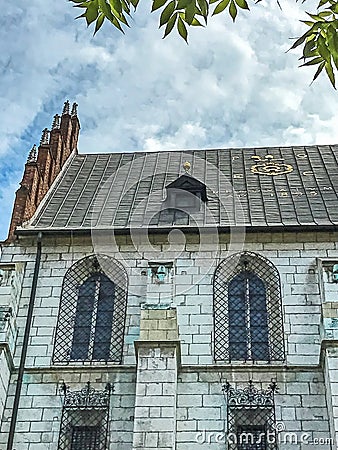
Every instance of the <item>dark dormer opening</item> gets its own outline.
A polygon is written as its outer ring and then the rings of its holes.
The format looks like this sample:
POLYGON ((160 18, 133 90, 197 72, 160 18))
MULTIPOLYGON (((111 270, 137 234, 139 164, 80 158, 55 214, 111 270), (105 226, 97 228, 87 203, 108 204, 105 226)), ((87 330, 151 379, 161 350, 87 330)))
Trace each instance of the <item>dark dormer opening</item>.
POLYGON ((175 208, 193 212, 200 211, 202 204, 207 201, 206 186, 201 182, 188 174, 184 174, 167 186, 167 196, 165 202, 165 208, 175 208))

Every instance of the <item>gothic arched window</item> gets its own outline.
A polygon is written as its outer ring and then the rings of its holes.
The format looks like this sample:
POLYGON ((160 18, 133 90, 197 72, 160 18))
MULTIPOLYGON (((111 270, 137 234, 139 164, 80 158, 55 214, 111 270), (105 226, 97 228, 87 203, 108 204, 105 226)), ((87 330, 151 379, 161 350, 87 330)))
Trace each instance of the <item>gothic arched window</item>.
POLYGON ((75 263, 66 273, 63 284, 53 357, 54 363, 68 363, 74 361, 110 361, 118 363, 122 362, 122 356, 127 295, 127 276, 123 267, 114 259, 104 255, 98 255, 85 258, 75 263))
POLYGON ((248 252, 234 254, 220 263, 215 272, 214 281, 214 348, 216 361, 267 361, 284 361, 284 340, 281 303, 280 280, 278 272, 272 263, 259 255, 248 252))

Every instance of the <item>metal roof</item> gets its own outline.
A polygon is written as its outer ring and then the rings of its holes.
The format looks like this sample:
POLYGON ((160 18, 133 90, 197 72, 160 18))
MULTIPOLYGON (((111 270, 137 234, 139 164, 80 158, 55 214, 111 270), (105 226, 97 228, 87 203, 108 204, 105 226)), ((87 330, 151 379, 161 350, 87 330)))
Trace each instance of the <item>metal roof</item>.
POLYGON ((200 226, 217 226, 224 227, 236 225, 251 227, 338 226, 338 146, 326 146, 255 148, 242 148, 99 154, 80 154, 75 156, 63 170, 33 218, 24 229, 56 229, 75 230, 101 228, 125 229, 131 227, 165 227, 169 225, 200 226), (191 162, 190 175, 206 185, 208 201, 193 214, 163 212, 166 195, 166 187, 185 172, 183 165, 185 161, 191 162))

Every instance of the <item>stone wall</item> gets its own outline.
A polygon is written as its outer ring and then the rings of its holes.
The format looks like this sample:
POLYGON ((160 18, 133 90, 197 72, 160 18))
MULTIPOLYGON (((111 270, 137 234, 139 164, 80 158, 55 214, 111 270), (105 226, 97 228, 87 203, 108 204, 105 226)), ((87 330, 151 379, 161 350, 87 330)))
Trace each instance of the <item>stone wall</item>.
MULTIPOLYGON (((148 260, 160 259, 162 253, 168 261, 173 257, 172 279, 169 283, 154 287, 157 297, 157 303, 170 303, 177 308, 180 337, 182 344, 182 364, 212 364, 213 307, 212 280, 214 271, 218 263, 229 254, 225 235, 222 239, 224 243, 219 244, 219 251, 212 251, 213 244, 210 244, 210 251, 198 252, 198 244, 186 243, 184 251, 177 254, 171 245, 171 251, 166 251, 167 245, 164 237, 159 235, 149 253, 147 246, 140 246, 136 249, 125 237, 121 236, 118 251, 110 248, 99 250, 119 259, 127 268, 129 279, 129 289, 124 358, 124 364, 132 364, 136 362, 133 342, 139 337, 140 305, 148 301, 153 303, 156 298, 154 292, 149 297, 149 276, 147 272, 148 260)), ((338 257, 337 243, 329 240, 330 234, 268 234, 248 234, 244 249, 254 251, 267 258, 276 265, 281 277, 285 340, 288 364, 312 365, 319 363, 320 349, 321 300, 317 262, 317 258, 338 257)), ((89 238, 81 237, 73 240, 73 246, 67 238, 55 241, 49 238, 44 239, 32 330, 26 366, 50 366, 53 342, 63 279, 67 270, 75 261, 92 254, 94 250, 89 238)), ((7 247, 4 252, 3 261, 19 261, 27 263, 18 318, 20 337, 23 332, 34 267, 35 251, 33 246, 21 247, 7 247)), ((20 355, 20 339, 18 340, 17 355, 20 355)))
MULTIPOLYGON (((129 289, 123 360, 123 365, 119 367, 110 364, 103 370, 101 363, 71 365, 53 368, 51 362, 62 284, 65 273, 74 262, 97 251, 89 237, 80 236, 57 238, 43 237, 41 263, 20 408, 18 426, 20 446, 17 450, 56 450, 62 403, 58 388, 62 380, 77 388, 90 379, 99 386, 106 381, 114 382, 116 390, 112 397, 111 449, 128 449, 140 447, 133 437, 135 406, 135 388, 136 366, 135 341, 146 338, 145 334, 140 336, 140 318, 143 305, 171 306, 176 308, 182 368, 178 366, 176 443, 160 447, 181 450, 206 447, 195 441, 197 432, 213 433, 225 431, 226 413, 221 385, 227 380, 240 387, 250 379, 263 386, 275 379, 280 390, 276 397, 276 419, 284 423, 288 432, 310 432, 310 439, 329 437, 329 421, 334 430, 338 415, 335 396, 337 369, 334 364, 328 366, 324 384, 320 357, 323 328, 321 276, 318 258, 338 258, 337 235, 328 233, 255 233, 247 234, 244 247, 232 248, 228 235, 222 235, 217 243, 211 241, 201 247, 194 236, 187 236, 185 245, 170 244, 165 236, 155 235, 148 244, 134 243, 126 236, 117 236, 115 246, 100 247, 100 252, 116 258, 125 266, 129 277, 129 289), (232 252, 244 250, 255 252, 267 258, 276 265, 281 277, 282 298, 287 364, 268 365, 251 363, 213 364, 213 274, 219 262, 232 252), (167 271, 164 283, 154 280, 154 271, 148 269, 162 263, 167 271), (332 406, 327 407, 326 391, 332 393, 332 406), (31 419, 27 421, 27 408, 31 411, 31 419)), ((22 237, 16 245, 4 248, 2 263, 20 263, 25 265, 20 305, 16 319, 19 331, 14 362, 18 366, 34 268, 36 248, 33 239, 22 237)), ((16 376, 12 375, 10 392, 2 426, 0 450, 4 449, 16 376)), ((300 444, 288 446, 283 444, 282 450, 306 448, 300 444)), ((160 358, 174 358, 158 349, 160 358)), ((142 356, 147 364, 152 363, 142 349, 142 356)), ((224 443, 213 443, 213 448, 224 448, 224 443)), ((159 403, 152 412, 157 408, 166 408, 159 403)), ((141 414, 151 413, 149 409, 141 414)), ((323 449, 334 447, 330 444, 323 449)))
MULTIPOLYGON (((89 380, 94 388, 102 390, 108 382, 113 385, 114 391, 110 399, 109 429, 110 450, 130 450, 132 446, 135 393, 135 370, 106 369, 76 370, 61 369, 53 370, 46 369, 36 370, 32 369, 25 372, 16 430, 14 446, 15 450, 57 450, 63 405, 64 400, 61 387, 64 383, 74 390, 83 388, 89 380)), ((10 409, 13 402, 15 386, 15 376, 12 376, 12 383, 7 401, 7 407, 3 419, 0 436, 0 450, 6 450, 6 446, 11 414, 10 409)))
POLYGON ((229 370, 221 368, 217 370, 198 369, 194 371, 188 370, 183 368, 179 375, 178 381, 177 436, 177 450, 201 450, 205 448, 216 450, 224 449, 227 429, 227 412, 225 395, 222 388, 226 381, 237 388, 246 388, 250 379, 258 389, 265 389, 274 380, 277 384, 278 391, 275 396, 275 406, 279 445, 279 450, 298 450, 313 447, 327 450, 335 448, 330 437, 326 400, 326 390, 321 369, 303 370, 296 368, 288 370, 265 369, 229 370))

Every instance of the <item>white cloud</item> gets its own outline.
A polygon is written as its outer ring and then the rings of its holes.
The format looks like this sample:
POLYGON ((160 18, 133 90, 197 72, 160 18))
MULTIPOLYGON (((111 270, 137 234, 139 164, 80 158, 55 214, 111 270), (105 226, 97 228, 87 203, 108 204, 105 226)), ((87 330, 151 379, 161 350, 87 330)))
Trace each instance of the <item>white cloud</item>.
MULTIPOLYGON (((282 4, 282 12, 274 2, 253 4, 251 13, 241 12, 235 25, 227 14, 212 18, 207 29, 194 29, 190 34, 189 46, 176 36, 161 40, 162 30, 157 29, 158 16, 149 14, 144 6, 136 15, 131 27, 124 37, 107 25, 92 39, 92 30, 86 30, 84 21, 73 21, 76 13, 67 2, 47 2, 43 0, 17 0, 14 5, 10 4, 2 14, 0 32, 0 67, 1 72, 0 95, 0 159, 0 171, 4 171, 6 160, 6 174, 0 189, 6 205, 5 215, 10 215, 13 188, 18 182, 18 175, 9 175, 16 168, 23 168, 25 156, 31 145, 39 139, 40 130, 49 125, 53 115, 60 110, 63 99, 68 98, 78 101, 81 124, 80 151, 85 152, 123 151, 236 146, 281 145, 337 142, 336 114, 338 101, 327 80, 323 79, 311 86, 312 70, 297 69, 297 54, 285 53, 291 44, 289 37, 300 35, 303 29, 297 20, 304 16, 302 3, 291 2, 282 4)), ((6 234, 4 221, 0 236, 6 234)))

